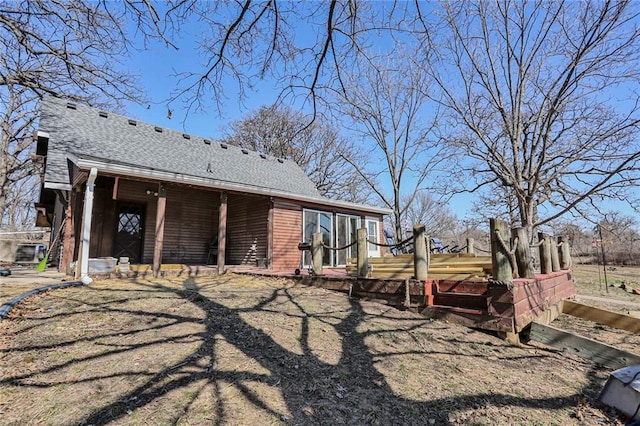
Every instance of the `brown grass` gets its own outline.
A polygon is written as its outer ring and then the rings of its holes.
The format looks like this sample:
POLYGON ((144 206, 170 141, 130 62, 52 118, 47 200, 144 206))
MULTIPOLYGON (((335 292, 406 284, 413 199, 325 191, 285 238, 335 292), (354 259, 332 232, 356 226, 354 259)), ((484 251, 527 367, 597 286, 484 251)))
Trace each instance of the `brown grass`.
POLYGON ((534 344, 520 347, 511 346, 494 336, 377 304, 355 300, 340 294, 301 285, 287 279, 228 275, 220 277, 99 281, 87 287, 58 290, 30 298, 0 323, 0 418, 2 424, 234 424, 532 424, 622 424, 615 415, 599 405, 596 398, 609 373, 587 361, 534 344))

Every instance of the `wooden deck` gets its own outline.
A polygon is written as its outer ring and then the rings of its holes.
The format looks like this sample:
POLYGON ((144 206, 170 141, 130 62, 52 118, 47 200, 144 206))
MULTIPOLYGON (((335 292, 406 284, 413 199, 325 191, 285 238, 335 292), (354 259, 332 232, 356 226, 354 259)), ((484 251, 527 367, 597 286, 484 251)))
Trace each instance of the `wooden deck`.
MULTIPOLYGON (((461 253, 453 253, 451 254, 431 254, 428 272, 430 278, 441 280, 474 281, 486 281, 492 272, 492 260, 490 256, 477 256, 473 254, 461 253)), ((386 278, 405 279, 414 277, 413 254, 402 254, 394 257, 372 257, 367 260, 371 278, 386 278)), ((357 271, 356 264, 356 259, 349 259, 346 269, 348 275, 356 275, 357 271)))

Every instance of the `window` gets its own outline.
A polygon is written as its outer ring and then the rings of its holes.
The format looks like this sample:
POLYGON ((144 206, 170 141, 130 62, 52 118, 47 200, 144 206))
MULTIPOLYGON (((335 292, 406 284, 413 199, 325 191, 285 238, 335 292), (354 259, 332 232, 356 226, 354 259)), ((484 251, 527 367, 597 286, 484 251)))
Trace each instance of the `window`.
MULTIPOLYGON (((336 247, 343 247, 357 241, 357 230, 360 226, 360 217, 351 215, 337 214, 336 217, 336 247)), ((353 258, 357 257, 357 246, 353 245, 352 247, 342 250, 336 252, 336 266, 341 266, 346 265, 348 258, 353 258)))
MULTIPOLYGON (((312 238, 313 234, 318 232, 322 233, 322 238, 325 245, 332 246, 333 244, 333 226, 332 215, 331 213, 308 210, 304 210, 303 213, 304 218, 303 219, 304 226, 303 231, 303 240, 307 242, 312 242, 312 238)), ((332 251, 328 250, 324 250, 323 259, 323 266, 332 266, 332 251)), ((311 253, 305 250, 303 262, 304 266, 307 267, 311 265, 311 253)))
MULTIPOLYGON (((325 212, 305 209, 303 213, 303 241, 311 243, 313 234, 318 232, 322 233, 324 244, 328 246, 343 247, 357 241, 357 230, 364 224, 360 216, 345 214, 325 212)), ((324 249, 323 257, 323 266, 346 266, 348 258, 357 258, 357 245, 338 251, 324 249)), ((364 225, 367 229, 369 241, 379 243, 379 218, 368 217, 364 225)), ((369 256, 380 257, 380 248, 374 244, 368 243, 369 256)), ((303 256, 303 267, 309 267, 312 263, 310 251, 305 251, 303 256)))
MULTIPOLYGON (((377 218, 366 217, 366 222, 367 232, 368 236, 367 237, 368 241, 378 243, 380 242, 379 233, 379 222, 377 218)), ((368 245, 368 255, 371 257, 380 257, 380 247, 374 244, 370 243, 368 245)))

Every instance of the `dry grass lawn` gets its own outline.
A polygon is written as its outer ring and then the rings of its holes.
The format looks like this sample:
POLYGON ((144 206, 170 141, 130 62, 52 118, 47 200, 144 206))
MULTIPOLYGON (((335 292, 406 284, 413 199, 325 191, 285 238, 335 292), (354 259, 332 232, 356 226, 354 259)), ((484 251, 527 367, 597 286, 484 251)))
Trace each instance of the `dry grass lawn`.
POLYGON ((538 345, 510 346, 495 336, 370 302, 366 302, 285 279, 228 274, 220 277, 97 281, 86 287, 62 289, 29 298, 0 323, 0 423, 18 425, 189 424, 401 424, 422 425, 439 424, 544 425, 624 424, 596 399, 609 373, 587 361, 538 345))

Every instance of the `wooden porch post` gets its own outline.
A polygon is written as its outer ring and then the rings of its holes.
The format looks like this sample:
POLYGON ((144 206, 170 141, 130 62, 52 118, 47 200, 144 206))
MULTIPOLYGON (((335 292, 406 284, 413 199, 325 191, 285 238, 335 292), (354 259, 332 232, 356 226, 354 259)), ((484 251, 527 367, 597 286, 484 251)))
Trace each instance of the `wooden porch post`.
POLYGON ((368 272, 368 261, 367 263, 368 255, 367 230, 366 228, 359 228, 357 231, 357 276, 362 277, 366 277, 368 272))
POLYGON ((525 227, 512 228, 512 237, 513 239, 517 238, 517 243, 515 251, 515 256, 518 272, 518 276, 521 278, 535 278, 531 263, 531 256, 529 247, 529 243, 525 227))
POLYGON ((317 276, 323 275, 323 257, 324 249, 322 244, 323 242, 323 237, 322 233, 314 233, 312 236, 312 264, 313 274, 317 276))
POLYGON ((552 269, 553 272, 561 271, 559 258, 558 247, 556 241, 554 238, 549 237, 550 250, 552 269))
POLYGON ((274 203, 273 198, 270 198, 269 203, 267 231, 267 265, 267 269, 271 270, 273 261, 273 249, 274 227, 274 203))
POLYGON ((466 242, 467 240, 466 253, 471 254, 475 254, 474 242, 474 238, 468 238, 467 237, 466 242))
POLYGON ((60 260, 62 272, 70 276, 73 272, 70 266, 71 262, 73 261, 75 248, 75 235, 74 210, 76 206, 76 201, 77 193, 75 189, 73 189, 69 192, 67 204, 65 211, 65 226, 62 247, 61 259, 60 260))
POLYGON ((429 255, 427 245, 427 238, 425 226, 421 224, 413 225, 414 253, 414 275, 417 280, 427 280, 429 261, 429 255))
POLYGON ((220 197, 219 217, 218 232, 218 256, 217 258, 218 274, 225 274, 225 264, 226 242, 227 214, 227 192, 221 192, 220 197))
POLYGON ((163 183, 160 183, 158 193, 156 219, 153 263, 153 273, 154 277, 158 277, 161 268, 164 234, 166 203, 166 189, 163 183))
POLYGON ((550 241, 550 237, 546 234, 539 232, 538 235, 538 239, 540 243, 539 249, 540 263, 541 274, 548 274, 552 272, 551 246, 550 241))
POLYGON ((571 265, 571 261, 570 246, 568 239, 567 239, 562 236, 558 236, 559 250, 559 258, 560 266, 561 270, 566 270, 570 269, 571 265))
POLYGON ((510 261, 510 255, 503 245, 504 243, 508 244, 510 235, 507 222, 498 219, 490 218, 491 248, 493 275, 493 279, 499 282, 512 282, 513 278, 513 270, 510 261))

